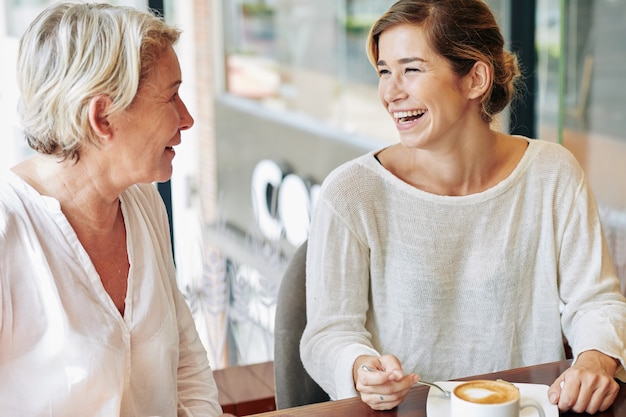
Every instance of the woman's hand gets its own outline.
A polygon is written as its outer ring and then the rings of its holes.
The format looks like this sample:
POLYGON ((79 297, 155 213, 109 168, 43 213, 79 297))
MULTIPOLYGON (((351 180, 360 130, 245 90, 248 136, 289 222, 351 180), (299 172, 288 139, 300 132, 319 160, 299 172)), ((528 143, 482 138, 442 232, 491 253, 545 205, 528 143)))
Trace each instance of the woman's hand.
POLYGON ((412 385, 418 381, 419 377, 415 374, 404 375, 401 365, 397 357, 390 355, 384 355, 380 357, 376 356, 361 356, 356 359, 353 368, 353 378, 355 382, 355 388, 360 394, 362 401, 369 405, 373 410, 388 410, 394 408, 403 401, 412 385))
POLYGON ((593 414, 599 411, 604 411, 612 405, 619 391, 619 385, 614 378, 618 364, 617 360, 594 350, 582 352, 574 364, 567 370, 553 383, 548 392, 550 402, 557 405, 561 411, 572 410, 577 413, 584 413, 593 414))

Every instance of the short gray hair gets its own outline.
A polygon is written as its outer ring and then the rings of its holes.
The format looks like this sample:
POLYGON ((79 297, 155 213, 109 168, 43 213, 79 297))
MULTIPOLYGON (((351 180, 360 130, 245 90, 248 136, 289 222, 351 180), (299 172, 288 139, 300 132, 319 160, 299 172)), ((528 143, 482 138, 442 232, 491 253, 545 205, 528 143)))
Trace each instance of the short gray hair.
POLYGON ((179 30, 167 24, 153 12, 141 11, 128 7, 91 3, 63 3, 51 6, 41 13, 30 25, 20 40, 17 65, 17 83, 21 94, 19 108, 21 120, 29 146, 40 153, 60 155, 65 159, 78 159, 81 146, 86 142, 98 145, 99 139, 90 127, 88 111, 91 98, 101 94, 108 95, 113 103, 109 114, 119 113, 130 105, 143 81, 168 45, 175 45, 180 35, 179 30))

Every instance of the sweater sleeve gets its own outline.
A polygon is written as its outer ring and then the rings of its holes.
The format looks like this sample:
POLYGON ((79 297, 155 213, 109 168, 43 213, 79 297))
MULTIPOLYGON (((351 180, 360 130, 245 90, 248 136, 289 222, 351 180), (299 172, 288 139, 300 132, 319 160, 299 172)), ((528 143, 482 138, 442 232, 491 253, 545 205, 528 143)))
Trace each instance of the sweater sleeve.
POLYGON ((573 201, 573 205, 565 210, 566 215, 563 221, 563 230, 558 267, 560 295, 564 305, 562 316, 562 325, 563 331, 572 348, 575 358, 581 353, 588 350, 597 350, 609 356, 619 359, 622 365, 616 376, 624 382, 626 375, 623 368, 626 357, 626 300, 622 294, 603 232, 596 204, 592 192, 582 173, 578 191, 573 201))
POLYGON ((314 214, 309 237, 307 257, 307 325, 301 341, 301 355, 304 366, 316 382, 334 399, 353 397, 357 395, 352 375, 352 369, 355 359, 361 355, 378 355, 371 342, 371 335, 365 327, 366 317, 368 311, 369 277, 369 249, 350 228, 348 223, 340 216, 327 198, 328 194, 322 190, 317 209, 314 214))

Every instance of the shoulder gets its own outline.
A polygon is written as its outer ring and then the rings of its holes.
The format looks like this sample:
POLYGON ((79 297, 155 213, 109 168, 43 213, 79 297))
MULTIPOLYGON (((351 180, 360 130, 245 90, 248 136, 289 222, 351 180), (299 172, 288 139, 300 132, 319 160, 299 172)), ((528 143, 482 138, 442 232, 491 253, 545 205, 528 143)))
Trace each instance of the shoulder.
POLYGON ((11 197, 11 192, 8 186, 4 181, 0 185, 0 241, 3 241, 6 234, 9 226, 10 218, 13 214, 14 208, 12 202, 16 200, 11 197))
POLYGON ((10 171, 0 180, 0 205, 3 209, 8 207, 14 205, 16 199, 22 199, 18 194, 18 186, 22 185, 23 181, 15 174, 10 171))
MULTIPOLYGON (((132 234, 139 239, 147 239, 152 240, 154 246, 154 250, 158 251, 163 259, 171 259, 170 237, 169 220, 165 206, 155 184, 135 184, 123 192, 120 198, 124 215, 132 234)), ((148 247, 145 242, 144 247, 148 247)))
POLYGON ((123 192, 120 198, 127 210, 131 212, 137 217, 148 223, 157 222, 163 225, 168 224, 167 212, 163 200, 154 184, 135 184, 123 192))
POLYGON ((593 196, 586 175, 581 166, 573 154, 561 144, 540 140, 531 140, 529 143, 528 156, 522 182, 526 188, 528 198, 539 198, 546 204, 563 209, 568 206, 582 202, 586 205, 593 196))
POLYGON ((540 175, 545 178, 552 178, 556 181, 562 182, 565 181, 572 181, 578 184, 584 181, 585 175, 583 170, 580 164, 571 151, 560 144, 538 139, 533 140, 529 140, 529 147, 528 151, 530 155, 529 161, 532 171, 540 175))
POLYGON ((566 147, 561 144, 539 139, 529 140, 529 149, 534 155, 537 160, 555 166, 559 166, 568 167, 572 169, 580 170, 581 168, 574 155, 566 147))
POLYGON ((19 179, 11 173, 9 178, 0 181, 0 235, 4 236, 6 234, 7 228, 19 218, 26 216, 28 210, 24 200, 27 196, 22 193, 18 192, 17 186, 19 186, 19 179))
POLYGON ((375 152, 370 152, 345 163, 332 170, 322 183, 322 192, 325 194, 339 193, 345 195, 360 194, 369 190, 371 191, 375 184, 381 181, 381 171, 377 161, 374 156, 375 152))

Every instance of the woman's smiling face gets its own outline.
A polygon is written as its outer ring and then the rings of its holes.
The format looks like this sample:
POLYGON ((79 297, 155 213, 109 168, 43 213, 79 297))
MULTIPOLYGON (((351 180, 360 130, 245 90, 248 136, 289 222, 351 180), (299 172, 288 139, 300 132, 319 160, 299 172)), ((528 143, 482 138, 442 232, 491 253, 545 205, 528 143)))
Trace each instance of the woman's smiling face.
POLYGON ((427 148, 447 138, 454 139, 460 131, 467 116, 476 112, 468 96, 469 83, 454 73, 448 61, 432 49, 428 42, 423 29, 419 26, 408 24, 402 24, 386 30, 380 35, 378 43, 379 54, 377 64, 379 75, 379 98, 394 120, 403 144, 408 147, 427 148))
POLYGON ((178 92, 181 82, 181 71, 177 57, 172 47, 168 46, 140 88, 131 106, 118 117, 114 124, 119 140, 117 145, 122 167, 128 176, 131 183, 162 181, 169 179, 172 173, 172 161, 175 155, 174 146, 181 144, 181 131, 190 128, 194 122, 178 92))

